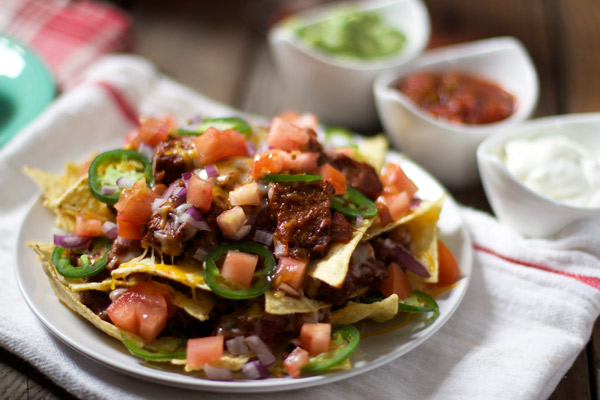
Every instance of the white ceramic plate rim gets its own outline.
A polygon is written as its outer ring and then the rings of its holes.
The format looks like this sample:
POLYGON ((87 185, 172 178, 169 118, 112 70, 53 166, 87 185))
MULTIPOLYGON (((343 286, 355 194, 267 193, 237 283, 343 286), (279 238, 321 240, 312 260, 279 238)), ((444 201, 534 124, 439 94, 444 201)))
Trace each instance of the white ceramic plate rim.
MULTIPOLYGON (((158 368, 160 364, 149 365, 129 354, 121 343, 109 337, 63 305, 59 304, 35 255, 24 243, 30 240, 48 240, 57 232, 51 212, 43 207, 39 198, 31 199, 29 209, 17 235, 15 273, 18 286, 28 305, 40 321, 59 339, 82 354, 113 369, 135 377, 176 387, 223 392, 267 392, 305 388, 343 380, 366 372, 381 366, 413 350, 430 337, 446 323, 457 309, 465 294, 470 280, 472 267, 472 245, 457 204, 451 196, 447 195, 439 224, 441 238, 445 240, 459 260, 462 276, 457 286, 438 297, 441 315, 433 324, 400 343, 388 333, 377 336, 376 342, 390 342, 385 348, 384 354, 372 361, 361 364, 357 363, 351 370, 296 379, 287 377, 255 381, 248 380, 229 382, 213 381, 158 368)), ((420 193, 423 198, 436 198, 446 192, 438 181, 415 163, 396 153, 390 153, 388 158, 402 164, 406 171, 420 186, 420 193)), ((376 341, 367 339, 361 342, 361 349, 374 345, 376 341)))
POLYGON ((374 89, 375 96, 379 96, 386 101, 395 101, 400 103, 408 110, 423 120, 436 126, 450 131, 477 136, 485 136, 507 126, 513 125, 529 117, 532 113, 537 103, 539 88, 537 73, 529 56, 520 41, 512 37, 498 37, 433 49, 426 52, 409 64, 392 71, 386 71, 376 78, 374 89), (414 71, 433 65, 460 59, 467 59, 497 52, 507 49, 518 49, 526 59, 529 66, 527 73, 532 73, 535 94, 533 100, 506 119, 498 122, 482 125, 471 125, 459 124, 438 119, 433 117, 416 105, 399 91, 389 88, 392 82, 414 71))

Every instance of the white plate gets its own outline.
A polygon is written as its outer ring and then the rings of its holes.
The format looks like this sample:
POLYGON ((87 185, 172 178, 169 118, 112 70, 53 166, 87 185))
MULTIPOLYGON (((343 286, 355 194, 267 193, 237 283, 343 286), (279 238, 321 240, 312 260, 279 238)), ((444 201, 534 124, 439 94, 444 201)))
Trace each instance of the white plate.
MULTIPOLYGON (((19 231, 16 259, 16 275, 19 287, 27 303, 34 313, 51 332, 71 347, 94 360, 119 371, 143 379, 183 388, 228 392, 263 392, 296 389, 329 383, 349 378, 381 366, 413 350, 430 337, 448 321, 459 305, 464 296, 471 276, 472 260, 472 246, 455 201, 447 195, 439 223, 441 239, 450 247, 459 262, 462 277, 457 286, 437 297, 441 316, 432 324, 419 332, 414 332, 414 323, 401 326, 401 317, 384 324, 367 323, 360 329, 386 331, 363 339, 358 350, 352 359, 354 367, 350 370, 300 378, 272 378, 257 381, 239 380, 232 382, 213 381, 183 374, 173 367, 158 363, 151 364, 130 355, 122 344, 104 334, 78 315, 72 312, 56 298, 34 252, 25 245, 25 241, 34 240, 52 241, 52 233, 58 232, 54 225, 54 215, 42 206, 42 202, 38 199, 33 202, 19 231)), ((445 191, 441 185, 418 165, 395 154, 390 154, 390 159, 400 163, 408 174, 419 185, 421 198, 437 198, 445 191)))

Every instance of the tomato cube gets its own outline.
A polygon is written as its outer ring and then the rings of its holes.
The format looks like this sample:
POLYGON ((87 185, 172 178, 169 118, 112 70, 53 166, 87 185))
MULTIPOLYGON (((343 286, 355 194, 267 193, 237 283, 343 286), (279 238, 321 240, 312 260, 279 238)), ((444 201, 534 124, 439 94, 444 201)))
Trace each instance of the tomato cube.
POLYGON ((280 257, 274 280, 274 283, 276 287, 283 283, 288 285, 297 291, 301 289, 303 284, 306 269, 309 259, 300 259, 289 257, 280 257))
POLYGON ((221 275, 227 280, 241 286, 249 288, 251 286, 255 270, 259 259, 257 255, 242 252, 233 250, 229 250, 227 253, 221 269, 221 275))
POLYGON ((199 162, 204 165, 210 164, 230 156, 247 156, 247 149, 245 139, 241 133, 231 129, 219 130, 214 127, 209 127, 203 134, 194 138, 194 142, 199 162))
POLYGON ((186 201, 204 212, 209 211, 212 201, 212 196, 213 188, 212 183, 201 178, 197 174, 192 174, 189 180, 186 196, 186 201))
POLYGON ((300 127, 294 124, 285 121, 279 117, 275 117, 272 122, 269 134, 266 143, 274 148, 289 151, 298 150, 311 139, 306 129, 300 127))
POLYGON ((229 236, 235 236, 238 231, 243 227, 248 220, 242 207, 236 206, 231 209, 225 211, 220 214, 217 218, 217 223, 224 235, 229 236))
POLYGON ((187 340, 186 363, 188 367, 200 367, 209 362, 218 360, 223 356, 224 346, 224 336, 218 335, 219 336, 214 336, 190 339, 187 340))
POLYGON ((419 189, 409 177, 405 173, 401 167, 390 162, 385 168, 381 176, 381 181, 384 187, 384 193, 394 194, 402 192, 406 192, 409 199, 410 200, 419 189))
POLYGON ((248 205, 260 205, 261 201, 259 188, 257 182, 252 182, 238 187, 229 193, 229 198, 230 204, 235 206, 248 205))
POLYGON ((448 248, 442 241, 439 240, 437 241, 438 251, 439 271, 437 283, 441 286, 447 286, 452 284, 457 281, 460 277, 460 273, 457 262, 451 251, 448 248))
POLYGON ((300 339, 301 347, 309 352, 312 356, 329 351, 331 335, 331 324, 325 323, 304 323, 301 328, 300 333, 300 339))
POLYGON ((102 220, 100 216, 94 214, 90 214, 79 212, 76 217, 75 231, 76 235, 81 236, 99 236, 103 234, 102 229, 102 220))
POLYGON ((300 374, 301 370, 309 361, 309 352, 300 347, 296 347, 285 359, 283 363, 284 367, 289 375, 295 378, 300 374))
POLYGON ((384 296, 388 297, 393 294, 397 294, 400 301, 410 296, 412 289, 408 281, 404 272, 397 264, 393 262, 387 268, 388 277, 381 282, 379 286, 379 289, 384 296))
POLYGON ((335 189, 335 195, 343 194, 347 192, 346 177, 338 170, 329 164, 328 163, 321 166, 321 174, 323 179, 333 185, 335 189))

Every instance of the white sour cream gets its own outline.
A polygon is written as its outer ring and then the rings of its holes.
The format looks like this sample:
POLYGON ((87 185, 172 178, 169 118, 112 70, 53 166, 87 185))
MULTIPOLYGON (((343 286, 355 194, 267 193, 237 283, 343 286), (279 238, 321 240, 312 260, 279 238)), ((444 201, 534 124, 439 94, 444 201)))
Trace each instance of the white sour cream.
POLYGON ((553 134, 530 139, 518 139, 509 141, 505 147, 505 163, 509 171, 513 174, 528 187, 542 195, 573 206, 594 208, 600 206, 600 152, 596 149, 590 149, 564 135, 553 134))

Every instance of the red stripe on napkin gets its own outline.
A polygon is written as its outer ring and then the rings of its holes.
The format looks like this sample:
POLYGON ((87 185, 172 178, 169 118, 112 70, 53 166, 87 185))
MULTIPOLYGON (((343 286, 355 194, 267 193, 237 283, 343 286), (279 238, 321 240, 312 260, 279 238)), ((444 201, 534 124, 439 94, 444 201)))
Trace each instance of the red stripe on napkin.
POLYGON ((123 115, 126 119, 136 126, 139 126, 139 116, 137 112, 126 97, 116 88, 109 83, 100 81, 101 82, 95 82, 96 85, 101 87, 108 93, 123 115))
POLYGON ((480 245, 474 244, 473 246, 475 250, 483 252, 499 258, 514 264, 522 265, 528 267, 556 274, 575 279, 596 289, 600 290, 600 278, 565 272, 563 271, 555 270, 545 266, 516 259, 500 254, 488 248, 484 247, 480 245))

